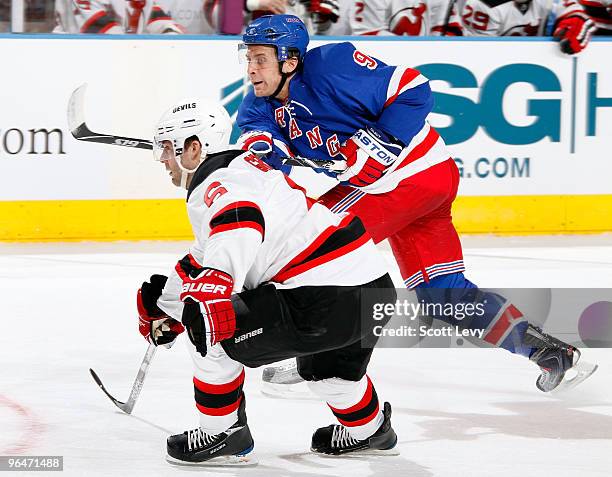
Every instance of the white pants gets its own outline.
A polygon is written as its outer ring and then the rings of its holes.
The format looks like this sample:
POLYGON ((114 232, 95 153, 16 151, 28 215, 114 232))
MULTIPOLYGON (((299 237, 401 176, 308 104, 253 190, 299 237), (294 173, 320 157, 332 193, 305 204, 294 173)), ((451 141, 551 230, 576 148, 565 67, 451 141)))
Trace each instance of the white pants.
MULTIPOLYGON (((202 357, 187 338, 186 342, 194 364, 194 379, 196 406, 200 414, 200 426, 207 434, 217 434, 231 427, 237 420, 237 411, 243 397, 242 388, 244 381, 244 365, 230 358, 219 344, 209 347, 206 356, 202 357)), ((352 381, 336 378, 307 382, 312 392, 326 402, 341 424, 345 425, 353 438, 361 440, 373 435, 383 422, 383 417, 373 385, 368 377, 364 376, 360 381, 352 381)), ((269 405, 275 404, 271 400, 269 405)))

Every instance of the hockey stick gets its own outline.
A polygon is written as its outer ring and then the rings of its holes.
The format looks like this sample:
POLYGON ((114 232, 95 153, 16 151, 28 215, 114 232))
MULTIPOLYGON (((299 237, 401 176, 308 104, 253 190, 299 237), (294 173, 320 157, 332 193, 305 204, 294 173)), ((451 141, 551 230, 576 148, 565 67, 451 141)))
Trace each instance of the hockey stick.
POLYGON ((69 127, 73 136, 77 140, 129 147, 152 150, 152 141, 115 135, 92 132, 88 127, 85 120, 84 109, 84 98, 87 87, 86 82, 73 91, 68 103, 67 116, 69 127))
POLYGON ((149 344, 132 387, 130 395, 126 403, 120 401, 115 398, 108 392, 98 376, 93 369, 89 369, 91 375, 96 383, 100 388, 118 408, 127 414, 131 414, 137 399, 140 393, 151 362, 155 354, 156 346, 152 344, 149 344))
MULTIPOLYGON (((87 126, 84 113, 84 98, 87 87, 86 82, 73 91, 68 103, 67 118, 69 127, 74 138, 78 140, 119 146, 153 150, 152 141, 142 139, 92 132, 87 126)), ((294 157, 287 157, 282 159, 283 164, 294 166, 315 168, 338 172, 346 169, 346 161, 312 159, 296 156, 294 157)))
POLYGON ((298 156, 291 157, 282 158, 283 164, 292 166, 316 168, 319 169, 323 169, 334 172, 341 172, 347 169, 346 161, 342 160, 327 160, 311 159, 298 156))
POLYGON ((447 36, 450 21, 456 2, 456 0, 450 0, 447 9, 441 34, 441 36, 447 36))

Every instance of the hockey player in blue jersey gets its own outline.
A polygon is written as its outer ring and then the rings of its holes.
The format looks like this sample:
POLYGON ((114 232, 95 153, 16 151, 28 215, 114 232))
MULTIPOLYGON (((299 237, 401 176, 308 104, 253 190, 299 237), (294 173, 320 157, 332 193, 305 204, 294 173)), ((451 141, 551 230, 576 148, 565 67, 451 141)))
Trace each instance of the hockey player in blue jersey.
MULTIPOLYGON (((528 357, 542 369, 536 383, 541 391, 554 390, 562 381, 567 370, 577 365, 580 353, 576 348, 548 335, 529 323, 515 305, 497 294, 481 291, 465 277, 461 245, 451 217, 451 207, 457 193, 459 174, 443 140, 426 119, 434 106, 428 80, 416 70, 405 66, 391 66, 358 50, 349 42, 324 45, 307 51, 309 36, 301 20, 291 15, 270 15, 255 20, 247 26, 240 49, 246 60, 248 76, 254 90, 246 95, 236 119, 243 133, 240 141, 243 148, 267 154, 269 163, 288 172, 278 157, 296 155, 308 158, 335 161, 331 169, 320 171, 335 177, 340 183, 321 197, 319 201, 337 213, 349 211, 359 216, 376 242, 388 239, 407 288, 415 288, 420 301, 437 302, 449 299, 454 302, 487 303, 487 314, 460 322, 461 326, 483 330, 484 341, 528 357)), ((592 365, 579 374, 582 380, 595 369, 592 365)))

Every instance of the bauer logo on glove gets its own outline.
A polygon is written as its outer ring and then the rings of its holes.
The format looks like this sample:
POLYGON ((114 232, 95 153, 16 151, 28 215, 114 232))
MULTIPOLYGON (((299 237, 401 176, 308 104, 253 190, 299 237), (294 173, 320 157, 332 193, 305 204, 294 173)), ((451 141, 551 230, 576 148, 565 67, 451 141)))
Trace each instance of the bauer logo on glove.
POLYGON ((183 259, 176 266, 176 270, 183 282, 180 298, 185 304, 183 312, 182 321, 188 331, 189 336, 196 349, 202 356, 206 355, 207 347, 234 336, 236 328, 235 312, 230 298, 234 283, 232 276, 220 270, 209 268, 195 268, 191 261, 183 259))
POLYGON ((188 295, 191 293, 195 293, 200 292, 204 293, 219 294, 223 295, 227 293, 227 286, 210 283, 194 282, 189 283, 185 283, 182 287, 182 294, 188 295))

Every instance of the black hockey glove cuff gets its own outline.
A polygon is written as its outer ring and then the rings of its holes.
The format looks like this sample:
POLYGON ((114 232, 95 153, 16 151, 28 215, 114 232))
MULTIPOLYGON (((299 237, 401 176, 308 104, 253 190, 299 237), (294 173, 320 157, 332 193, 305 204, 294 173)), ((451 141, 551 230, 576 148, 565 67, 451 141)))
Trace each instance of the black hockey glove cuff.
POLYGON ((190 340, 195 347, 197 352, 203 357, 205 357, 207 353, 207 342, 206 331, 204 323, 204 318, 200 310, 200 304, 192 299, 188 298, 184 301, 184 305, 182 317, 182 322, 186 329, 190 340))
POLYGON ((149 282, 143 282, 138 294, 138 306, 140 315, 146 314, 149 319, 156 318, 162 318, 168 316, 157 306, 157 301, 161 295, 168 278, 167 276, 154 274, 150 277, 149 282))

